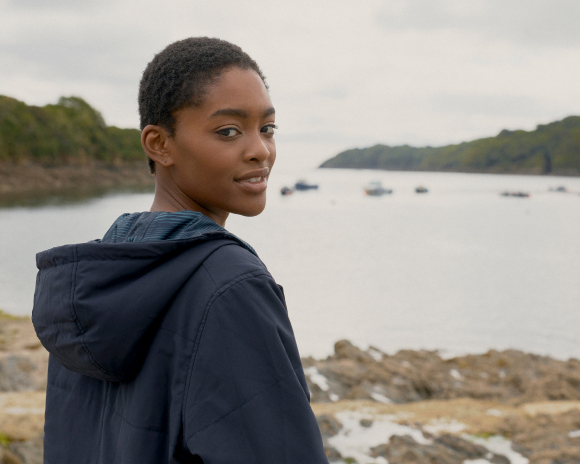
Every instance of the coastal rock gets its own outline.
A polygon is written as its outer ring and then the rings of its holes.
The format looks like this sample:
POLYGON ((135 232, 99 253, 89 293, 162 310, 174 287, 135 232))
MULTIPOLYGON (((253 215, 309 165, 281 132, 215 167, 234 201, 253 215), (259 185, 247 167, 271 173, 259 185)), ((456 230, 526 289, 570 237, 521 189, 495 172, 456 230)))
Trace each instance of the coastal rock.
POLYGON ((339 433, 343 426, 333 415, 323 414, 316 417, 319 428, 323 439, 327 439, 339 433))
POLYGON ((30 317, 22 317, 10 315, 0 310, 0 391, 45 390, 48 367, 48 352, 43 348, 36 335, 30 317))
POLYGON ((530 464, 565 464, 580 463, 580 410, 575 409, 558 415, 539 414, 532 419, 521 417, 511 417, 507 419, 505 433, 511 436, 513 449, 530 459, 530 464))
POLYGON ((370 428, 373 424, 373 420, 365 418, 361 419, 360 419, 359 423, 362 427, 366 428, 370 428))
POLYGON ((323 360, 304 359, 305 373, 313 402, 329 402, 341 399, 368 399, 385 403, 403 403, 433 399, 471 398, 507 402, 518 404, 526 402, 548 400, 580 400, 580 361, 573 359, 563 361, 515 350, 498 351, 492 350, 484 354, 463 356, 444 360, 436 351, 418 350, 402 350, 393 355, 388 355, 375 348, 362 350, 345 340, 335 343, 335 354, 323 360))
POLYGON ((466 458, 464 459, 473 459, 485 457, 488 453, 488 450, 482 446, 470 442, 457 436, 449 434, 443 434, 435 440, 435 442, 458 452, 466 458))
POLYGON ((25 464, 43 464, 43 434, 32 439, 23 441, 12 442, 9 446, 10 451, 16 456, 25 464))
POLYGON ((342 455, 333 447, 327 444, 324 444, 324 450, 328 459, 329 463, 336 462, 342 462, 342 455))
POLYGON ((45 397, 45 392, 29 391, 24 392, 18 392, 0 393, 0 437, 11 442, 21 442, 33 439, 43 433, 44 425, 45 397))
POLYGON ((343 426, 336 434, 326 440, 344 456, 349 456, 352 449, 352 435, 357 436, 361 443, 373 443, 363 453, 377 457, 384 457, 390 463, 440 463, 473 461, 500 464, 529 460, 529 464, 580 464, 580 402, 546 401, 515 406, 484 400, 455 399, 451 400, 433 400, 403 404, 383 404, 362 400, 312 404, 316 416, 331 416, 342 422, 343 426), (362 420, 373 421, 369 428, 362 424, 362 420), (375 441, 377 437, 382 437, 383 443, 375 441))
POLYGON ((0 391, 4 392, 11 391, 19 391, 34 390, 37 388, 35 380, 31 373, 38 368, 29 358, 20 356, 10 356, 4 359, 0 359, 0 391))
POLYGON ((341 422, 332 415, 328 414, 320 414, 316 418, 323 441, 324 449, 329 462, 333 462, 340 461, 342 458, 341 453, 328 443, 328 438, 335 436, 339 433, 343 426, 341 422))
POLYGON ((385 457, 390 464, 421 464, 426 463, 449 464, 462 464, 463 460, 460 455, 440 444, 432 444, 428 445, 420 444, 413 438, 409 435, 401 436, 394 435, 390 439, 388 443, 371 448, 371 457, 385 457))
POLYGON ((427 463, 448 464, 462 464, 466 460, 484 459, 494 464, 509 464, 510 462, 505 456, 494 454, 482 446, 474 444, 462 438, 444 433, 431 444, 421 444, 409 435, 401 436, 395 435, 391 437, 388 443, 371 448, 371 457, 385 457, 390 464, 423 464, 427 463))
MULTIPOLYGON (((443 359, 436 351, 406 350, 390 355, 372 347, 364 351, 345 340, 336 344, 335 353, 326 359, 303 358, 304 369, 329 462, 344 462, 348 454, 335 441, 351 426, 335 415, 343 409, 368 411, 356 419, 358 429, 371 432, 378 426, 380 414, 397 417, 397 423, 419 430, 431 441, 428 445, 400 439, 375 447, 375 453, 392 453, 392 462, 402 462, 403 457, 422 459, 438 453, 446 459, 456 459, 458 454, 463 460, 485 459, 496 464, 508 463, 503 456, 486 454, 484 458, 464 457, 479 455, 483 452, 478 446, 451 433, 490 436, 502 436, 511 441, 513 450, 523 455, 533 464, 580 464, 580 360, 561 361, 513 350, 501 351, 443 359), (452 424, 445 433, 437 428, 440 423, 452 424), (367 412, 374 409, 379 417, 367 412)), ((29 318, 18 318, 0 314, 0 390, 10 390, 0 394, 0 434, 10 440, 10 446, 2 450, 0 464, 7 459, 18 459, 18 463, 38 462, 42 431, 48 354, 38 342, 29 318)))
POLYGON ((1 445, 0 446, 0 464, 26 464, 20 458, 10 451, 5 448, 1 445))
POLYGON ((505 456, 492 453, 486 448, 454 435, 448 434, 443 434, 436 439, 435 443, 440 444, 456 452, 464 459, 477 459, 484 458, 493 464, 510 464, 509 459, 505 456))
POLYGON ((338 359, 352 360, 360 364, 372 364, 375 359, 372 355, 366 352, 361 350, 355 346, 347 340, 340 340, 334 344, 335 356, 338 359))

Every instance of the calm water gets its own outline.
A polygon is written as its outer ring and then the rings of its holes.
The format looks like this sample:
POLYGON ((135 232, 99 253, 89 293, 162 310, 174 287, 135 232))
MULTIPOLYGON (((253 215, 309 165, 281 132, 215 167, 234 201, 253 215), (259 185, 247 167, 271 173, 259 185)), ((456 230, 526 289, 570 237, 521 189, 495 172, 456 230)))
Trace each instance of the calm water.
MULTIPOLYGON (((440 349, 443 355, 496 349, 515 348, 564 358, 580 356, 580 178, 424 173, 399 173, 339 170, 320 170, 306 173, 308 180, 321 184, 318 191, 298 192, 288 198, 277 195, 281 185, 293 183, 300 173, 277 174, 272 180, 268 208, 257 218, 230 217, 227 228, 253 245, 278 282, 284 286, 291 318, 302 355, 322 356, 330 353, 334 342, 345 337, 362 346, 372 344, 391 353, 402 348, 440 349), (361 187, 371 180, 381 180, 384 186, 395 189, 393 194, 377 198, 365 197, 361 187), (504 198, 498 193, 506 189, 530 191, 531 198, 504 198), (413 190, 419 183, 430 189, 428 194, 418 195, 413 190), (565 185, 572 193, 550 192, 548 188, 565 185)), ((149 194, 119 194, 78 204, 27 208, 0 209, 0 307, 12 313, 28 314, 31 310, 35 276, 34 254, 38 251, 61 244, 85 241, 100 237, 120 213, 148 210, 153 196, 149 194)))

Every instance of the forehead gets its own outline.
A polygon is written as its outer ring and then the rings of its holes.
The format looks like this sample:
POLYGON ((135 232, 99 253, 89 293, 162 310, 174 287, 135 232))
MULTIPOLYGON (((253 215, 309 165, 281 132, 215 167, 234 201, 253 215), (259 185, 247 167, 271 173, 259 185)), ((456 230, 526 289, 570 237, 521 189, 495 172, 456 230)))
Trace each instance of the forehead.
POLYGON ((261 113, 272 106, 271 100, 263 81, 255 71, 250 69, 242 69, 237 67, 226 70, 221 74, 215 83, 210 85, 206 90, 202 103, 198 109, 211 112, 224 108, 237 108, 247 110, 253 109, 261 113))

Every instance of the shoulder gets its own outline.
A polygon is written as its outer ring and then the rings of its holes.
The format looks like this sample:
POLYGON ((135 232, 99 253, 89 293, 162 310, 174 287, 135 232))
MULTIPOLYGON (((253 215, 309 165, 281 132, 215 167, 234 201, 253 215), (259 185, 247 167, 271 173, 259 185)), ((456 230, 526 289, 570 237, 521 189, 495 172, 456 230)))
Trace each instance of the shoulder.
POLYGON ((262 276, 263 278, 272 279, 271 276, 263 262, 254 254, 247 249, 235 243, 231 243, 220 247, 208 256, 203 263, 204 268, 218 288, 225 286, 245 278, 262 276))

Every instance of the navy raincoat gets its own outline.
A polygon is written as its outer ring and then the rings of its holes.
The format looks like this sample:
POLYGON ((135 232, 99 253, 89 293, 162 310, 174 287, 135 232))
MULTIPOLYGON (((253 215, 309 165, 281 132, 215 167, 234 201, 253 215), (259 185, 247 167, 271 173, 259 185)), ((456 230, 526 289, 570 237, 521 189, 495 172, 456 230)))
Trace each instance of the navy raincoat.
POLYGON ((163 463, 248 464, 318 464, 327 463, 315 417, 309 405, 309 395, 282 291, 250 247, 197 212, 175 213, 141 213, 122 216, 101 241, 58 247, 37 254, 38 277, 34 301, 33 322, 38 336, 50 353, 45 424, 45 464, 159 464, 163 463))

